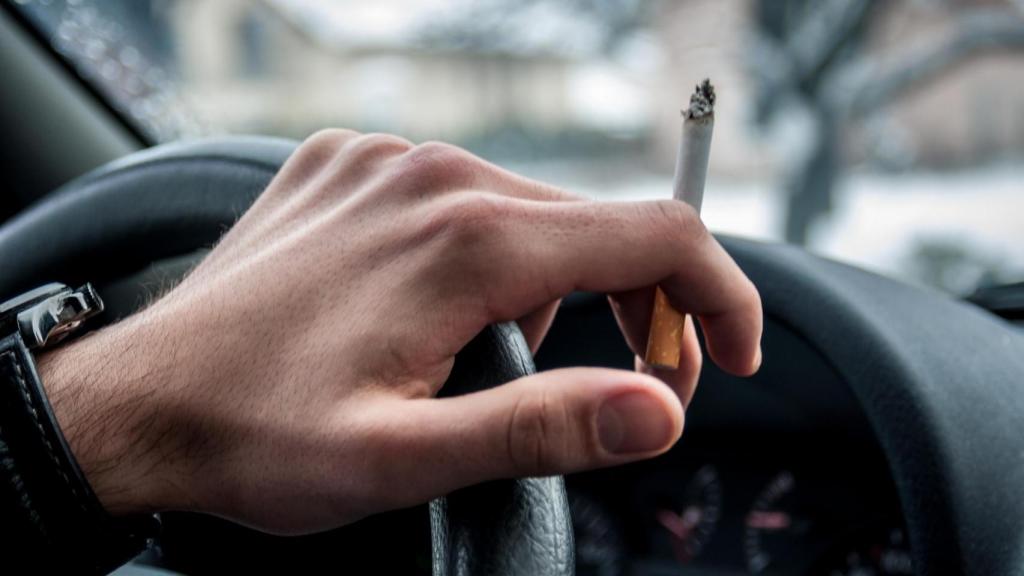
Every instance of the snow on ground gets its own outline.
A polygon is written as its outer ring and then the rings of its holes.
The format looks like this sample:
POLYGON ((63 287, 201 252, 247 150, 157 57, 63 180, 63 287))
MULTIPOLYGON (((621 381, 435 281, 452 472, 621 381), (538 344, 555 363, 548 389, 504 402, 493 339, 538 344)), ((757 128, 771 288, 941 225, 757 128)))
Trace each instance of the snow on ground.
POLYGON ((940 174, 917 174, 898 176, 856 175, 847 179, 841 187, 835 212, 825 225, 814 231, 811 243, 814 249, 838 259, 902 276, 909 249, 917 240, 944 239, 965 247, 973 252, 997 261, 1002 269, 1012 272, 1017 279, 1024 279, 1024 167, 1003 167, 998 169, 940 174))

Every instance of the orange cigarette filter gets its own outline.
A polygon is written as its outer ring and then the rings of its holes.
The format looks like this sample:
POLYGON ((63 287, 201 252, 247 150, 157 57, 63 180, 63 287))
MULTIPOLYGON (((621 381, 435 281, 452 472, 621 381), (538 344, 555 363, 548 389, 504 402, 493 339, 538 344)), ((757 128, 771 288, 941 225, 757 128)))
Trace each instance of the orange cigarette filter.
MULTIPOLYGON (((696 89, 690 100, 689 108, 683 111, 682 131, 673 185, 673 198, 688 203, 699 212, 701 207, 710 151, 711 136, 713 131, 715 90, 706 78, 696 89)), ((672 307, 662 289, 658 287, 656 292, 644 361, 648 365, 665 369, 677 369, 679 364, 685 320, 685 316, 672 307)))
POLYGON ((656 291, 647 347, 645 355, 645 362, 649 365, 661 368, 675 369, 679 366, 682 337, 686 316, 678 312, 671 306, 664 292, 658 287, 656 291))

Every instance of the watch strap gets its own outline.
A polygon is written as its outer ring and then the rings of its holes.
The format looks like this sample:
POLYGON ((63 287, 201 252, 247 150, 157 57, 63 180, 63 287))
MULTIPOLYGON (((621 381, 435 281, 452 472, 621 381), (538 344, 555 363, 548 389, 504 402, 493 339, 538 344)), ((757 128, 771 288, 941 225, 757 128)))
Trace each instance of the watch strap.
POLYGON ((18 332, 0 339, 0 500, 9 510, 2 510, 10 520, 7 525, 15 528, 6 543, 18 557, 32 558, 35 568, 66 569, 79 573, 106 574, 143 551, 158 529, 158 522, 154 516, 125 519, 109 516, 86 480, 59 427, 36 370, 34 359, 18 332))

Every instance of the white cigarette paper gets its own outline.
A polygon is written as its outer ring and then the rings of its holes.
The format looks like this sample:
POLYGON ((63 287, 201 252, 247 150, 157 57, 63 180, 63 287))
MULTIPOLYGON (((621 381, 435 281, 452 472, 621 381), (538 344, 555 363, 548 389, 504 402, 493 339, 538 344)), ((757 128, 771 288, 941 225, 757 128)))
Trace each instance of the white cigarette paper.
MULTIPOLYGON (((687 203, 699 213, 701 208, 710 152, 710 147, 714 123, 715 91, 709 80, 705 79, 696 89, 690 100, 690 107, 682 112, 683 118, 680 143, 677 156, 673 185, 673 198, 687 203)), ((660 286, 656 292, 645 358, 648 365, 666 369, 678 369, 683 333, 686 320, 684 315, 673 309, 660 286)))
POLYGON ((673 186, 674 198, 690 205, 699 213, 701 208, 710 152, 710 148, 714 124, 714 113, 715 91, 707 78, 697 88, 691 97, 689 109, 682 111, 684 119, 682 123, 681 137, 676 162, 673 186))

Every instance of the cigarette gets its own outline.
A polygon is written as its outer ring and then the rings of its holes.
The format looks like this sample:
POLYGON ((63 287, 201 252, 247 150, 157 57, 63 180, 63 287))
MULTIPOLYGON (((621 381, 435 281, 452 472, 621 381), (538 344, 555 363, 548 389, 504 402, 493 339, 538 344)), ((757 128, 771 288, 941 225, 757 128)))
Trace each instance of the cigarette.
MULTIPOLYGON (((714 121, 715 90, 706 78, 697 86, 687 109, 682 111, 683 120, 673 182, 673 198, 687 203, 699 213, 701 208, 710 152, 714 121)), ((651 366, 666 369, 678 369, 685 317, 672 307, 662 289, 657 287, 644 362, 651 366)))

